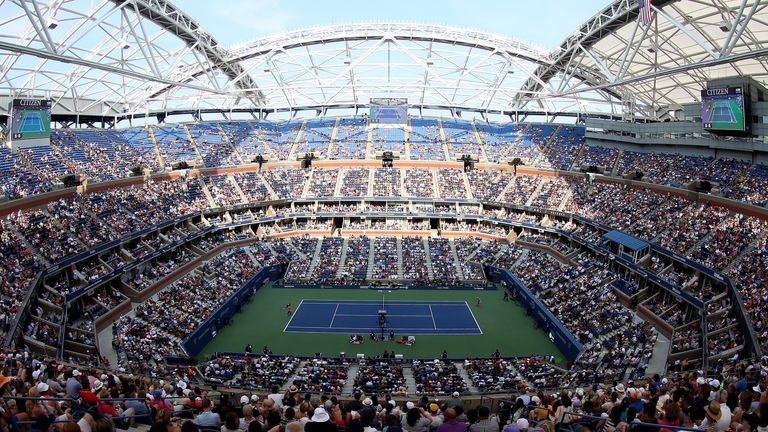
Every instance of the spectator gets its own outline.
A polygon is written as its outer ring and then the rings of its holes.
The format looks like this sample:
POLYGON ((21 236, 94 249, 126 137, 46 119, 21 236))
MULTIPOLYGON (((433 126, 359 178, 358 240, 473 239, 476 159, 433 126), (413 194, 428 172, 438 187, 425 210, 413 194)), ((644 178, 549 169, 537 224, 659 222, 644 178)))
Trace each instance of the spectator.
POLYGON ((196 420, 197 424, 201 429, 206 430, 214 429, 218 430, 221 426, 221 422, 219 414, 212 412, 213 404, 211 400, 205 397, 202 402, 202 412, 197 416, 196 420))
POLYGON ((448 408, 444 413, 444 422, 437 430, 437 432, 466 432, 468 427, 467 423, 458 419, 457 418, 457 411, 453 408, 448 408))
POLYGON ((420 407, 416 407, 412 402, 408 402, 405 406, 409 408, 401 422, 401 426, 405 432, 425 432, 428 430, 432 420, 431 414, 420 407))
MULTIPOLYGON (((319 407, 315 409, 310 421, 304 426, 304 432, 334 432, 338 431, 338 428, 327 411, 323 407, 319 407)), ((334 405, 333 407, 334 413, 339 411, 338 405, 334 405)))

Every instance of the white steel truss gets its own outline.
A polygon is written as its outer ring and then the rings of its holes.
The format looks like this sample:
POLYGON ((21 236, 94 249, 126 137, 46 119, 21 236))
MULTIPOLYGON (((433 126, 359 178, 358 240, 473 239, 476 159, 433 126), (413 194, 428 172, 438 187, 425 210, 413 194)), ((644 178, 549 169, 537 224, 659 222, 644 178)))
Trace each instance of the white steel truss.
POLYGON ((550 97, 581 95, 590 92, 607 93, 624 100, 624 105, 635 107, 631 115, 659 119, 659 114, 680 108, 681 104, 699 102, 700 92, 710 79, 734 76, 750 76, 764 84, 768 78, 767 50, 768 46, 768 2, 757 0, 656 0, 652 1, 655 19, 650 25, 642 25, 638 19, 638 0, 617 0, 594 16, 562 43, 552 64, 540 66, 536 72, 540 80, 530 80, 524 84, 518 102, 525 107, 536 101, 535 97, 523 100, 543 87, 541 81, 556 85, 556 91, 550 97), (594 79, 582 79, 589 76, 589 71, 594 72, 594 79), (572 71, 581 71, 580 77, 576 79, 572 71))
POLYGON ((639 24, 637 0, 616 0, 581 26, 555 50, 547 50, 514 38, 462 28, 416 23, 359 23, 314 27, 268 36, 226 48, 189 16, 166 0, 0 0, 0 97, 30 96, 54 98, 59 111, 106 116, 179 110, 290 109, 365 106, 372 97, 406 97, 414 107, 467 108, 497 112, 521 111, 599 113, 657 118, 659 113, 696 100, 707 80, 724 76, 749 75, 764 83, 768 75, 768 2, 757 0, 653 0, 656 19, 649 27, 639 24))

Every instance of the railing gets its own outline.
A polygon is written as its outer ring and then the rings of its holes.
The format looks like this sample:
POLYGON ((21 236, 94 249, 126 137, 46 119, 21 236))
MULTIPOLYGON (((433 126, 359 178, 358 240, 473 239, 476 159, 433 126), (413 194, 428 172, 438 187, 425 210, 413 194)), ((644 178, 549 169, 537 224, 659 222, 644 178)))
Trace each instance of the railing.
MULTIPOLYGON (((597 429, 588 426, 591 424, 599 424, 600 422, 607 421, 607 416, 606 418, 584 414, 565 412, 560 419, 555 419, 556 429, 559 432, 578 432, 582 427, 586 426, 593 430, 597 429), (566 417, 569 417, 569 421, 565 421, 566 417)), ((664 425, 656 423, 646 423, 638 421, 624 422, 627 426, 623 431, 628 432, 637 427, 656 429, 658 430, 665 429, 673 431, 685 431, 700 432, 702 429, 664 425)))

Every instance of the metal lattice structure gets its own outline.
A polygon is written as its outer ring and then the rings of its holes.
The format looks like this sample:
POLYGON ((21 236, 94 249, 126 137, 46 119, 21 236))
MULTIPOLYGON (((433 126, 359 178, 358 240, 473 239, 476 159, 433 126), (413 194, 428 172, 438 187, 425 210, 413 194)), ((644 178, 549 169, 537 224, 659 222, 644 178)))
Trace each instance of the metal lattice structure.
POLYGON ((768 72, 768 3, 757 0, 654 0, 656 20, 646 27, 638 21, 638 0, 617 0, 581 26, 555 50, 547 50, 514 38, 461 28, 415 23, 366 23, 323 26, 268 36, 226 48, 189 16, 166 0, 105 0, 97 3, 80 0, 3 0, 0 7, 0 97, 52 97, 57 113, 111 116, 179 110, 319 109, 365 106, 371 97, 407 97, 413 107, 510 113, 520 111, 625 114, 629 105, 632 115, 657 119, 659 113, 696 100, 707 79, 745 74, 765 83, 768 72))

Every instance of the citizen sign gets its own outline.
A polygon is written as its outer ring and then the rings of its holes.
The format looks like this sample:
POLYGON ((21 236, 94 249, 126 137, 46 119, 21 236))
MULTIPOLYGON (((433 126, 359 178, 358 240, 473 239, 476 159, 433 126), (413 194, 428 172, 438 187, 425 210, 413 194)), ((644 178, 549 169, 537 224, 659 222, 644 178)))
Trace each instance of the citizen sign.
POLYGON ((722 95, 728 95, 729 93, 728 89, 726 88, 722 88, 724 89, 707 89, 705 93, 709 96, 722 95))
POLYGON ((41 106, 43 101, 39 100, 30 100, 22 99, 20 100, 19 101, 19 105, 22 106, 41 106))

